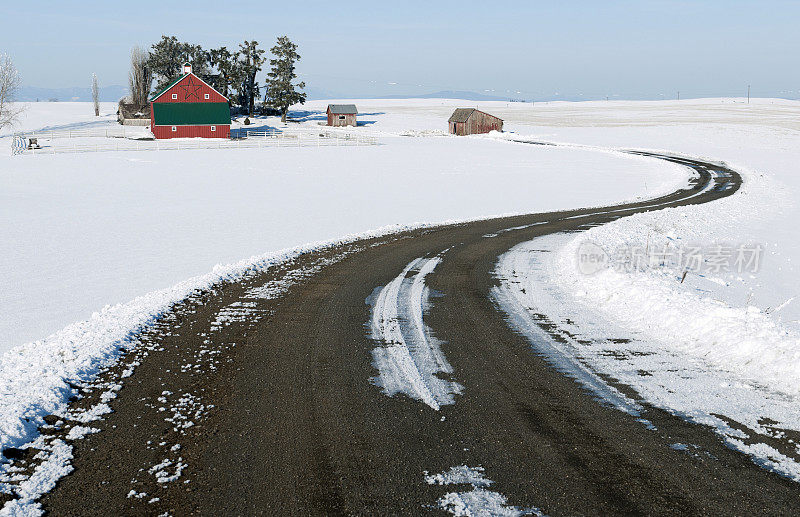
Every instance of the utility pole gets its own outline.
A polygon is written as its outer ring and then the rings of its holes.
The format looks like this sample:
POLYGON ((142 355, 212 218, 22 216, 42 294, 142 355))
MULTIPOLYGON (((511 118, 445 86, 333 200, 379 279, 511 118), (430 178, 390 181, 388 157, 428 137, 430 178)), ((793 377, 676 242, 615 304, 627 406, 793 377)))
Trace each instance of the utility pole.
POLYGON ((749 85, 748 85, 747 102, 749 105, 750 103, 750 90, 751 86, 749 85))
POLYGON ((677 100, 680 100, 680 91, 678 91, 677 94, 677 100))

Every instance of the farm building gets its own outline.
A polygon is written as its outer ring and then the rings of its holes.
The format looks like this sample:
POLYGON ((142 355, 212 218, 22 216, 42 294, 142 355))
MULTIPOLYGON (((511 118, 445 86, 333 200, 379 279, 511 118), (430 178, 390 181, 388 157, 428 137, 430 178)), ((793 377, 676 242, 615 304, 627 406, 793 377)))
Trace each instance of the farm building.
POLYGON ((327 126, 357 126, 357 110, 354 104, 340 105, 329 104, 327 110, 327 126))
POLYGON ((449 133, 457 135, 466 135, 487 133, 494 130, 502 132, 503 120, 473 108, 457 108, 448 120, 449 126, 449 133))
POLYGON ((151 126, 150 108, 149 104, 142 106, 137 106, 133 104, 125 102, 125 99, 121 99, 118 104, 118 108, 117 113, 118 117, 118 121, 121 125, 140 126, 151 126))
POLYGON ((183 75, 174 81, 161 91, 151 98, 151 132, 158 139, 195 137, 212 138, 229 138, 231 121, 228 99, 192 73, 191 65, 185 64, 183 68, 183 75))

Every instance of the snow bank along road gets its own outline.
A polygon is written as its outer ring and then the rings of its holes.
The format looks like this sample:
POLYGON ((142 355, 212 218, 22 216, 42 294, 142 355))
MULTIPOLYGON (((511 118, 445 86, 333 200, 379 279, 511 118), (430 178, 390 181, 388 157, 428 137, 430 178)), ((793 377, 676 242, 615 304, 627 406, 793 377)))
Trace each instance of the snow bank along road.
POLYGON ((36 449, 14 450, 17 481, 5 480, 14 492, 5 508, 45 509, 55 514, 318 514, 322 513, 403 514, 444 511, 456 514, 515 514, 704 513, 710 514, 791 513, 799 508, 800 485, 756 466, 750 458, 727 448, 712 431, 643 403, 625 407, 625 388, 590 371, 555 369, 547 341, 560 335, 544 317, 539 334, 520 332, 492 299, 498 257, 520 243, 549 233, 578 231, 642 211, 711 201, 734 193, 742 182, 739 175, 723 166, 682 158, 652 155, 690 167, 696 174, 684 189, 658 199, 610 207, 510 217, 417 230, 308 253, 286 264, 191 296, 141 335, 142 345, 105 372, 72 403, 69 413, 48 419, 38 446, 53 452, 37 454, 36 449), (57 446, 71 435, 86 435, 66 453, 57 446), (691 454, 674 444, 692 444, 691 454), (55 488, 39 498, 61 476, 55 488))

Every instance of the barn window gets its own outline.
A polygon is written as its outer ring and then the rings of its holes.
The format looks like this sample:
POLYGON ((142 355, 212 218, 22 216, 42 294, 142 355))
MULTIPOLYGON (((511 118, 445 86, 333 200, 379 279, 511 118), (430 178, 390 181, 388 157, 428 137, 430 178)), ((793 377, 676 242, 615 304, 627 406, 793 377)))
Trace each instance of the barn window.
POLYGON ((173 93, 171 98, 174 100, 177 100, 178 96, 176 93, 173 93))
POLYGON ((341 115, 337 118, 339 118, 339 120, 345 120, 346 117, 343 115, 341 115))
POLYGON ((177 131, 177 127, 176 126, 172 126, 171 129, 172 132, 176 132, 177 131))
POLYGON ((210 99, 210 94, 206 93, 204 96, 205 99, 210 99))
POLYGON ((215 132, 216 130, 216 126, 213 125, 211 126, 210 127, 211 132, 215 132))

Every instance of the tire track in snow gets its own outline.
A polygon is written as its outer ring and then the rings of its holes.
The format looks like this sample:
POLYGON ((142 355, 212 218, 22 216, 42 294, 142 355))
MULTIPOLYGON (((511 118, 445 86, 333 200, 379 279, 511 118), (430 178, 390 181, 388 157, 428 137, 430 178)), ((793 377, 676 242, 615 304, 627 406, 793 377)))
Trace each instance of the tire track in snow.
POLYGON ((371 322, 371 338, 382 343, 372 351, 374 363, 380 374, 372 380, 389 396, 401 393, 423 402, 438 412, 441 406, 455 403, 454 396, 461 393, 462 387, 456 382, 442 377, 451 375, 454 371, 441 350, 439 341, 433 336, 423 320, 423 314, 429 303, 430 291, 425 284, 425 277, 432 272, 441 261, 442 253, 432 258, 419 258, 409 263, 399 275, 369 299, 368 303, 374 300, 371 322))

